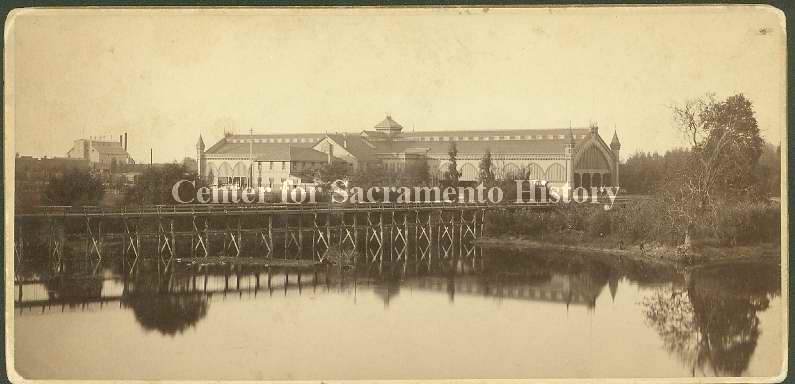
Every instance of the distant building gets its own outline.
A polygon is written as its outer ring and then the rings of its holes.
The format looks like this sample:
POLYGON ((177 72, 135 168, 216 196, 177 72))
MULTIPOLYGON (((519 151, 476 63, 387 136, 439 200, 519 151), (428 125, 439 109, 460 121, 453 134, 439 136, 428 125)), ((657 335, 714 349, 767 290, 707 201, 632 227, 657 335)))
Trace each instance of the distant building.
POLYGON ((196 148, 201 177, 212 176, 212 183, 248 184, 248 177, 253 177, 253 185, 258 185, 261 179, 264 186, 293 176, 304 167, 318 167, 327 159, 339 159, 348 162, 355 171, 380 162, 388 171, 400 173, 413 161, 428 161, 433 183, 440 181, 449 165, 449 149, 452 142, 456 144, 458 154, 456 164, 463 182, 473 182, 479 179, 479 163, 487 151, 491 151, 493 172, 498 179, 527 179, 546 180, 556 186, 619 186, 618 170, 620 143, 615 132, 609 145, 599 135, 598 126, 594 124, 587 128, 455 131, 404 132, 404 128, 389 115, 372 129, 357 133, 260 135, 229 135, 205 151, 201 136, 196 148))
POLYGON ((279 188, 288 180, 296 184, 301 182, 301 176, 320 168, 334 158, 330 155, 310 148, 324 137, 324 135, 299 135, 228 135, 206 150, 201 135, 196 145, 198 162, 199 174, 212 185, 262 186, 279 188))
POLYGON ((118 141, 113 140, 92 138, 75 140, 71 149, 67 150, 67 157, 71 159, 83 159, 88 160, 92 168, 101 171, 111 171, 112 168, 118 165, 129 164, 133 162, 127 151, 126 138, 126 134, 119 137, 118 141))

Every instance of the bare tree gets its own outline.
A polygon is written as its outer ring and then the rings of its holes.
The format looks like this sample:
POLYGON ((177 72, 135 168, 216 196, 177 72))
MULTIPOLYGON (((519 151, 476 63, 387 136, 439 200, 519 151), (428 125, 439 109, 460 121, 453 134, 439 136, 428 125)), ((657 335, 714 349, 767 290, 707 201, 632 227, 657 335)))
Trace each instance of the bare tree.
POLYGON ((716 101, 714 95, 708 94, 699 98, 688 100, 683 104, 672 107, 675 124, 687 140, 691 148, 691 159, 687 166, 677 170, 664 189, 664 194, 671 202, 670 219, 675 228, 684 226, 685 244, 689 243, 691 226, 699 219, 710 213, 714 200, 741 196, 746 197, 753 183, 751 173, 761 153, 763 144, 750 101, 741 94, 732 96, 722 101, 716 101))

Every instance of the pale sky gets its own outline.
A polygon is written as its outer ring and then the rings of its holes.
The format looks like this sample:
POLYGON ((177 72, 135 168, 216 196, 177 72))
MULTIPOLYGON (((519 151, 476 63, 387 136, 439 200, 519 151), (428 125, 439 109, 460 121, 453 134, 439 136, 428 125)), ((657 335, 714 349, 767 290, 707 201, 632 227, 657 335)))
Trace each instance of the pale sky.
POLYGON ((684 144, 673 126, 669 106, 712 91, 721 99, 741 91, 753 102, 763 137, 776 144, 784 140, 785 123, 786 47, 784 16, 771 7, 713 7, 674 7, 474 9, 356 9, 112 10, 27 10, 10 19, 7 46, 12 61, 6 68, 14 101, 15 153, 38 156, 64 156, 75 138, 129 133, 129 152, 137 162, 148 162, 150 146, 158 163, 195 155, 195 144, 200 133, 208 146, 220 139, 225 127, 244 133, 358 132, 373 127, 389 113, 408 130, 563 128, 598 122, 602 136, 609 142, 615 126, 622 143, 622 158, 636 151, 661 151, 684 144))

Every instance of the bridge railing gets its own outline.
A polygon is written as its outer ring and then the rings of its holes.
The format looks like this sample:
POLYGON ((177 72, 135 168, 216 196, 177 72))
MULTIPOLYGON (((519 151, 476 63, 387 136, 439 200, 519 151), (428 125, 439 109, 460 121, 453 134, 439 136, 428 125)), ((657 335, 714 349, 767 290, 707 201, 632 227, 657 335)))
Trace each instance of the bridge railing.
POLYGON ((552 207, 557 203, 545 202, 505 203, 493 204, 469 203, 425 202, 422 203, 346 203, 342 204, 334 203, 313 203, 253 204, 194 204, 172 205, 130 206, 125 207, 73 206, 41 206, 27 212, 17 214, 17 216, 105 216, 124 215, 165 216, 199 214, 230 214, 269 213, 288 212, 293 213, 327 211, 359 211, 433 209, 458 209, 467 208, 472 209, 481 208, 485 209, 525 207, 529 208, 552 207))
MULTIPOLYGON (((281 212, 290 213, 334 211, 347 211, 410 210, 466 209, 547 208, 564 205, 562 203, 529 201, 521 203, 512 202, 488 203, 454 202, 436 201, 432 202, 402 203, 367 202, 357 203, 279 203, 231 204, 179 204, 114 207, 88 206, 40 206, 25 212, 18 212, 15 216, 123 216, 127 215, 144 216, 166 216, 200 214, 246 214, 277 213, 281 212)), ((616 197, 614 203, 620 204, 643 198, 635 197, 616 197)), ((606 203, 610 200, 600 198, 599 203, 606 203)))

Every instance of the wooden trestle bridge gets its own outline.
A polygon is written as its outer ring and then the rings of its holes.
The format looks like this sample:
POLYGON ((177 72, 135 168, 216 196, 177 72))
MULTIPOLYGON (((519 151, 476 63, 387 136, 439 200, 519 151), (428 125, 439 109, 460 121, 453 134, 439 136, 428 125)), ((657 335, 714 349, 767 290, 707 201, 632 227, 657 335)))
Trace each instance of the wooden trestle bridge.
POLYGON ((465 252, 463 247, 453 246, 474 241, 483 234, 486 214, 491 210, 519 209, 536 210, 554 208, 555 204, 539 203, 487 205, 467 204, 424 204, 311 205, 191 205, 139 207, 134 208, 60 207, 43 207, 34 212, 15 214, 14 264, 19 266, 25 259, 28 246, 38 244, 38 253, 46 252, 53 272, 63 271, 67 247, 72 255, 82 253, 98 265, 110 254, 121 255, 125 273, 134 273, 139 262, 146 259, 156 260, 165 271, 180 262, 194 263, 204 258, 204 263, 237 261, 268 266, 311 266, 329 261, 378 263, 402 261, 413 255, 413 262, 430 265, 433 257, 448 258, 457 252, 465 252))

